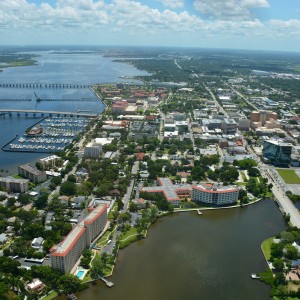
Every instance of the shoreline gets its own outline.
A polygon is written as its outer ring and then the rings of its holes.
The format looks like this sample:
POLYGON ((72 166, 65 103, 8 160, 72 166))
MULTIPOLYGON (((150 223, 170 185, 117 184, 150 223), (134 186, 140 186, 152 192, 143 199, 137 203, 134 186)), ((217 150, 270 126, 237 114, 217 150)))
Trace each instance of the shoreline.
POLYGON ((174 213, 183 212, 196 211, 200 211, 215 210, 227 209, 238 208, 242 208, 246 206, 252 205, 260 201, 265 200, 261 198, 256 200, 242 205, 238 204, 238 205, 229 206, 211 207, 203 207, 187 209, 174 209, 174 213))

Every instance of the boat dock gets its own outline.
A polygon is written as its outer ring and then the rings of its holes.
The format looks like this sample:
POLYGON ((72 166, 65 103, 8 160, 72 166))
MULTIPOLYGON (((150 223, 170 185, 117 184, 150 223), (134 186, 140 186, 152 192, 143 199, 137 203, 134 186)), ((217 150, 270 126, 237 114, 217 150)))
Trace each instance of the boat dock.
POLYGON ((106 285, 106 286, 110 287, 110 288, 114 286, 114 283, 110 281, 103 277, 100 277, 100 278, 106 285))

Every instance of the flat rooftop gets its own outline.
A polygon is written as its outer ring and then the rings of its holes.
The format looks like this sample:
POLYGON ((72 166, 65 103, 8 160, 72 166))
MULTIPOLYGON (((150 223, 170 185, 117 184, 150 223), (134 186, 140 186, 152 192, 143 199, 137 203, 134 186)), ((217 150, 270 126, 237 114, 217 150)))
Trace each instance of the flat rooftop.
POLYGON ((67 235, 63 241, 57 245, 53 246, 51 250, 51 254, 55 256, 63 256, 67 254, 72 248, 77 241, 84 232, 86 230, 86 226, 85 225, 90 223, 92 222, 107 209, 107 205, 105 204, 100 204, 87 215, 78 225, 73 228, 71 232, 67 235))
POLYGON ((158 178, 157 180, 160 185, 161 186, 147 187, 143 187, 141 191, 152 193, 164 193, 165 197, 166 197, 167 201, 180 200, 180 198, 177 194, 181 192, 186 192, 188 193, 191 189, 191 185, 187 184, 182 184, 174 185, 172 181, 168 178, 158 178))
POLYGON ((82 222, 73 228, 72 230, 65 238, 60 244, 53 246, 51 250, 52 254, 52 255, 59 256, 63 256, 67 254, 72 248, 79 238, 84 232, 86 229, 84 225, 84 224, 83 220, 82 222))
POLYGON ((283 142, 275 140, 267 140, 269 141, 264 141, 278 146, 288 146, 292 147, 293 145, 290 143, 283 142))
POLYGON ((103 204, 99 205, 95 208, 88 214, 84 220, 84 224, 88 224, 92 222, 98 217, 107 209, 107 205, 106 204, 103 204))
POLYGON ((30 181, 27 179, 20 179, 5 177, 0 177, 0 181, 3 182, 18 183, 27 183, 30 181))
POLYGON ((42 175, 45 173, 41 171, 36 168, 29 165, 22 165, 20 166, 19 167, 19 168, 24 170, 32 174, 37 176, 42 175))

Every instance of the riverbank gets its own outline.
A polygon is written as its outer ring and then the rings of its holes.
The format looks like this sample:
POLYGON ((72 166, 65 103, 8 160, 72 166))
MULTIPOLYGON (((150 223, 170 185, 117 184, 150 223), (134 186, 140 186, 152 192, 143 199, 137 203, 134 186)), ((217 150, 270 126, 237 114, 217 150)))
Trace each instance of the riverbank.
MULTIPOLYGON (((200 298, 213 300, 226 299, 241 299, 245 300, 262 299, 267 299, 270 292, 269 287, 250 278, 250 273, 263 271, 266 266, 262 261, 263 257, 258 245, 260 241, 282 229, 282 219, 274 201, 261 201, 254 205, 240 209, 207 211, 204 218, 194 214, 174 213, 167 217, 158 219, 148 228, 147 237, 134 243, 119 252, 113 275, 109 279, 115 283, 113 288, 109 289, 101 282, 91 284, 88 289, 76 294, 79 300, 92 300, 99 296, 102 300, 116 299, 149 300, 153 299, 162 300, 171 298, 177 300, 188 299, 195 300, 200 298), (222 244, 222 257, 218 254, 222 244), (232 286, 231 282, 236 282, 235 287, 232 286)), ((64 300, 61 296, 58 300, 64 300)))
POLYGON ((300 279, 299 266, 296 264, 298 256, 298 251, 296 247, 300 234, 300 229, 289 227, 287 231, 282 232, 276 236, 273 236, 264 240, 261 245, 261 249, 268 266, 266 270, 259 274, 260 280, 271 287, 271 296, 273 300, 285 299, 292 300, 300 299, 300 279))
POLYGON ((227 206, 213 207, 202 207, 186 209, 174 209, 174 212, 185 212, 196 211, 200 211, 217 210, 225 209, 240 208, 247 206, 252 205, 262 200, 263 199, 258 199, 251 202, 244 204, 239 204, 231 206, 227 206))

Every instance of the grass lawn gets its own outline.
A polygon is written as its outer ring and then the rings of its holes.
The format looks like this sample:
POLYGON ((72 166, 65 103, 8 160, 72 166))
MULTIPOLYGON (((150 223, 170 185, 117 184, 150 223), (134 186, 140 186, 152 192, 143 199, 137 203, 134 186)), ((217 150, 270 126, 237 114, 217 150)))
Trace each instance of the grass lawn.
POLYGON ((96 244, 100 247, 105 246, 107 243, 109 239, 109 237, 108 239, 109 235, 113 232, 112 231, 108 231, 108 229, 105 234, 98 240, 96 244))
POLYGON ((115 203, 112 210, 109 212, 108 217, 111 221, 113 218, 113 214, 111 214, 115 211, 117 211, 117 204, 115 201, 115 203))
POLYGON ((44 297, 40 299, 44 300, 50 300, 58 296, 58 293, 56 291, 53 290, 49 293, 50 294, 44 297))
POLYGON ((91 281, 92 279, 90 275, 91 274, 88 274, 83 278, 82 283, 85 283, 91 281))
POLYGON ((135 227, 131 227, 125 234, 123 233, 121 234, 120 239, 120 246, 119 244, 120 249, 124 248, 133 242, 137 241, 138 239, 137 235, 137 231, 135 227))
POLYGON ((123 233, 121 234, 120 239, 121 241, 126 239, 127 238, 132 235, 136 235, 137 233, 137 231, 135 227, 131 227, 125 234, 123 233))
POLYGON ((298 175, 296 174, 294 170, 288 169, 276 169, 280 176, 281 176, 285 183, 290 184, 300 184, 300 179, 298 175))
POLYGON ((263 242, 261 246, 263 252, 266 259, 266 260, 270 260, 271 256, 271 245, 273 242, 274 237, 270 237, 272 238, 269 238, 264 241, 263 242))
POLYGON ((248 181, 247 180, 247 178, 244 171, 240 171, 241 176, 244 182, 248 181))

